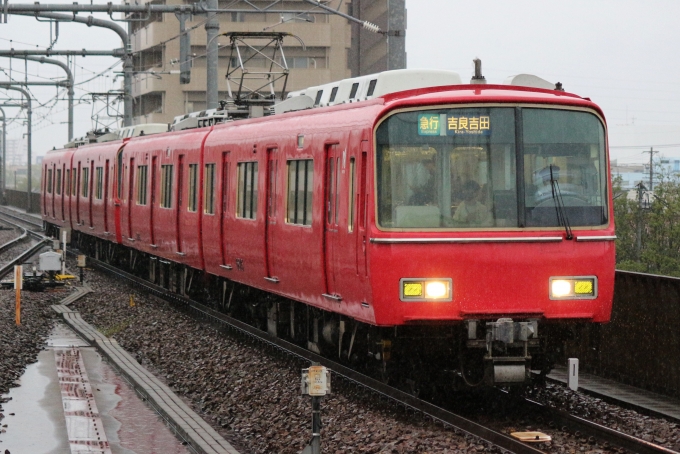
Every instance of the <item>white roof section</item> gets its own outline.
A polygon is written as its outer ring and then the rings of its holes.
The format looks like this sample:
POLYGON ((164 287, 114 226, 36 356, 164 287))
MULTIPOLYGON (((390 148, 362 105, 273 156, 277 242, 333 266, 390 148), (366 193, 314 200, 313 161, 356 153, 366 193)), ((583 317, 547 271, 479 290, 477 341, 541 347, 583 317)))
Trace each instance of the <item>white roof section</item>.
POLYGON ((439 86, 462 85, 462 80, 457 72, 443 70, 407 69, 389 71, 346 79, 340 81, 313 87, 289 93, 288 99, 303 95, 310 97, 314 100, 314 107, 318 107, 367 100, 382 96, 391 93, 414 89, 439 86))
POLYGON ((509 76, 504 82, 505 85, 510 85, 545 89, 552 90, 556 90, 556 84, 548 81, 537 76, 529 74, 517 74, 519 75, 509 76))

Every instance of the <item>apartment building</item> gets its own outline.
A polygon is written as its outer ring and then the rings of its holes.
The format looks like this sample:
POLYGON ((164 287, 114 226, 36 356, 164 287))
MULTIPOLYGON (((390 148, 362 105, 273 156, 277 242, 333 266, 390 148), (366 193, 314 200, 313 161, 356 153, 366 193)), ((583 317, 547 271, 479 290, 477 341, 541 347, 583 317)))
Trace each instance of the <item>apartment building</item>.
MULTIPOLYGON (((293 11, 310 10, 306 14, 246 12, 249 2, 263 8, 275 2, 269 0, 241 1, 219 0, 219 9, 237 9, 241 11, 218 14, 220 33, 233 32, 287 32, 299 37, 304 46, 296 39, 291 37, 284 38, 283 51, 290 70, 286 88, 287 92, 359 75, 391 69, 406 68, 406 59, 404 43, 405 27, 405 0, 336 0, 326 4, 357 18, 378 24, 387 34, 373 34, 335 14, 324 14, 308 3, 298 0, 281 1, 275 5, 276 10, 289 9, 293 11)), ((186 29, 190 30, 191 48, 191 73, 189 83, 180 84, 179 65, 180 45, 178 19, 170 15, 152 14, 147 21, 131 22, 131 40, 136 74, 133 80, 134 123, 170 123, 175 116, 206 109, 206 45, 205 16, 195 16, 186 21, 186 29)), ((224 100, 228 96, 226 75, 232 51, 228 37, 219 37, 218 65, 219 81, 219 98, 224 100)), ((246 48, 244 59, 251 58, 249 65, 265 69, 267 62, 264 56, 249 54, 246 48)), ((169 4, 181 4, 192 0, 152 0, 169 4)), ((275 87, 278 95, 282 88, 282 83, 278 81, 275 87)), ((262 41, 253 42, 256 47, 266 44, 262 41)), ((231 65, 237 64, 237 59, 231 58, 231 65)), ((262 51, 270 56, 272 51, 262 51)))

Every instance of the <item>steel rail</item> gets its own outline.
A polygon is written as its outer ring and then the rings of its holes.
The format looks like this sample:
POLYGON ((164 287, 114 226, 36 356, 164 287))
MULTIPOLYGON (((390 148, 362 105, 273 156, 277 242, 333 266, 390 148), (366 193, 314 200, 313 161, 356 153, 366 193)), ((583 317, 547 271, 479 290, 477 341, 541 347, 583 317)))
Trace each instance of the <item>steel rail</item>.
MULTIPOLYGON (((42 222, 38 223, 37 219, 35 220, 22 217, 17 214, 9 212, 5 208, 0 207, 0 214, 20 221, 33 226, 38 227, 42 230, 43 226, 42 222)), ((29 235, 33 235, 33 236, 37 235, 41 237, 43 236, 29 230, 28 231, 29 235)), ((29 214, 25 216, 30 216, 29 214)))
MULTIPOLYGON (((31 235, 39 241, 21 254, 5 264, 0 269, 0 279, 9 273, 16 264, 23 262, 31 257, 41 250, 49 240, 51 239, 38 233, 25 228, 9 220, 5 219, 4 222, 11 224, 23 230, 24 234, 18 239, 24 239, 31 235)), ((5 216, 15 218, 22 222, 30 223, 30 222, 5 212, 4 210, 0 210, 0 217, 5 216)), ((0 246, 0 250, 2 250, 10 243, 0 246)), ((17 242, 17 239, 12 241, 17 242)))
POLYGON ((545 419, 554 421, 558 426, 574 432, 578 431, 589 436, 605 441, 610 444, 636 454, 656 454, 660 453, 669 454, 679 454, 678 452, 624 433, 571 414, 562 410, 542 404, 531 399, 511 396, 506 391, 498 389, 500 393, 505 394, 507 398, 516 399, 518 404, 526 406, 531 413, 542 415, 545 419))
POLYGON ((28 233, 26 229, 22 227, 12 223, 8 223, 17 227, 21 229, 23 232, 21 235, 9 241, 2 245, 0 245, 0 253, 5 251, 17 243, 27 238, 28 237, 28 233))
MULTIPOLYGON (((284 340, 271 335, 183 296, 172 293, 165 289, 98 260, 88 257, 88 264, 124 279, 148 293, 175 304, 181 309, 190 311, 221 328, 230 329, 300 359, 321 364, 329 368, 334 375, 363 388, 402 407, 407 411, 412 411, 432 420, 465 433, 510 452, 520 454, 537 454, 543 451, 501 433, 396 389, 344 366, 284 340)), ((72 248, 68 253, 77 254, 72 248)))
POLYGON ((43 239, 31 247, 23 253, 1 267, 0 268, 0 279, 10 272, 16 264, 21 263, 34 255, 42 249, 49 240, 47 237, 43 239))

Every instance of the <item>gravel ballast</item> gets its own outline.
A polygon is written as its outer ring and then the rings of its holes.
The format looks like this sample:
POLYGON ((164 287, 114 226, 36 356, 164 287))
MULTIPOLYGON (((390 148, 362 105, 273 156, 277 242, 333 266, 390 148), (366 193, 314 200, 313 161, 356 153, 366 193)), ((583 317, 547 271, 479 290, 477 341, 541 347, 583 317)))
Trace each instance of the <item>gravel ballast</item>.
MULTIPOLYGON (((243 453, 299 453, 308 442, 311 434, 311 402, 309 397, 299 395, 300 369, 309 365, 286 357, 239 338, 222 334, 176 310, 167 302, 141 294, 125 284, 94 271, 86 271, 86 280, 95 292, 72 304, 70 308, 80 311, 84 319, 95 326, 104 334, 114 338, 142 364, 160 377, 243 453), (135 306, 129 305, 132 294, 135 306)), ((475 439, 395 409, 365 392, 341 382, 334 382, 332 396, 324 398, 322 405, 322 448, 327 453, 445 453, 500 452, 475 439)), ((22 327, 14 326, 14 291, 9 290, 1 292, 0 339, 4 350, 0 362, 0 391, 5 393, 42 348, 56 316, 49 307, 67 296, 69 292, 33 293, 24 292, 22 327)), ((675 450, 680 449, 680 430, 674 422, 642 415, 550 383, 545 388, 534 388, 531 397, 607 426, 675 450)), ((537 421, 530 416, 509 414, 488 405, 474 417, 507 433, 511 431, 540 430, 553 436, 553 441, 539 446, 548 453, 611 453, 619 450, 585 438, 581 435, 562 432, 546 421, 537 421)))

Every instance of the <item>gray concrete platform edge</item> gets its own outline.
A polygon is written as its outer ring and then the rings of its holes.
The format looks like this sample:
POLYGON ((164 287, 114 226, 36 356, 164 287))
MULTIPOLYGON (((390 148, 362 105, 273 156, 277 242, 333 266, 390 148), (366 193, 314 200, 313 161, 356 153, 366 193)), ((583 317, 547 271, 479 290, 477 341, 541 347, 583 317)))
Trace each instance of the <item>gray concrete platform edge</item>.
MULTIPOLYGON (((64 320, 67 324, 96 348, 133 388, 163 419, 166 423, 180 438, 186 442, 189 449, 198 454, 240 454, 230 444, 213 429, 206 424, 199 432, 193 427, 198 420, 203 421, 201 417, 182 402, 181 406, 185 417, 183 418, 168 405, 168 401, 175 403, 182 401, 164 385, 162 390, 156 387, 148 388, 144 384, 156 381, 155 377, 142 366, 136 362, 129 364, 132 357, 113 340, 107 338, 82 319, 78 311, 71 311, 62 301, 62 305, 52 306, 55 312, 62 314, 64 320)), ((82 291, 73 294, 66 298, 68 305, 92 291, 88 287, 89 291, 82 291)))

